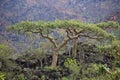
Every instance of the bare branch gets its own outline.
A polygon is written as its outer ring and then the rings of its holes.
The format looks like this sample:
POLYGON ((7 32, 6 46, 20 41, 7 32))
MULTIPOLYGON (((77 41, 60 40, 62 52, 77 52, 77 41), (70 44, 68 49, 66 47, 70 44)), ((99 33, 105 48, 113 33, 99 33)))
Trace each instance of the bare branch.
POLYGON ((47 38, 54 46, 56 49, 57 47, 57 45, 55 39, 52 38, 52 37, 48 35, 44 35, 42 32, 42 31, 39 32, 40 34, 43 38, 47 38))
POLYGON ((71 33, 73 36, 74 32, 71 30, 73 29, 68 28, 67 29, 70 35, 71 33))
POLYGON ((97 37, 94 36, 94 37, 87 34, 80 34, 80 36, 85 37, 87 37, 91 39, 102 39, 104 37, 99 37, 95 36, 97 37))
POLYGON ((56 50, 57 51, 58 51, 64 46, 68 43, 69 40, 72 40, 68 38, 64 40, 60 43, 62 44, 59 44, 56 50))
POLYGON ((76 30, 78 29, 73 29, 74 33, 77 34, 81 33, 81 31, 76 30))
POLYGON ((70 40, 71 38, 71 37, 68 30, 66 30, 67 36, 70 40))

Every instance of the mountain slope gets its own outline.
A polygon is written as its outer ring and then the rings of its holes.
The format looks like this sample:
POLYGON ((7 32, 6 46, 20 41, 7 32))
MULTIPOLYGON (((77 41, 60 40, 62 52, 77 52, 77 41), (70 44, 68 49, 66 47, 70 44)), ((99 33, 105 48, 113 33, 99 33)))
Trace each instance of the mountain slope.
POLYGON ((118 3, 120 3, 120 1, 118 0, 21 0, 0 0, 0 21, 1 19, 3 20, 8 24, 13 23, 11 24, 24 20, 43 20, 48 21, 58 19, 76 19, 89 22, 96 22, 100 21, 105 20, 106 16, 107 17, 118 10, 119 7, 118 3))

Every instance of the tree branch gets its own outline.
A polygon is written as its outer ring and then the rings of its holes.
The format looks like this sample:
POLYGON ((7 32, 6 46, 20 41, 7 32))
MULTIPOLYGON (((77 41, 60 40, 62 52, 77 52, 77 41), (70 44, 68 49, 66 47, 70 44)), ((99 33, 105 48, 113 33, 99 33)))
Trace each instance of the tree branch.
POLYGON ((69 41, 73 39, 77 38, 81 35, 79 33, 78 35, 72 36, 71 36, 68 38, 62 41, 60 45, 57 46, 59 47, 55 50, 57 51, 67 44, 68 42, 69 41))
POLYGON ((51 36, 45 35, 41 32, 43 31, 39 32, 40 34, 43 38, 47 38, 54 46, 56 49, 57 47, 57 45, 55 39, 54 40, 51 36))
POLYGON ((102 37, 94 37, 87 34, 80 34, 80 36, 85 37, 87 37, 91 39, 102 39, 102 37))
POLYGON ((61 44, 59 44, 56 50, 57 51, 58 51, 64 46, 65 46, 70 39, 68 38, 66 39, 61 42, 61 44))

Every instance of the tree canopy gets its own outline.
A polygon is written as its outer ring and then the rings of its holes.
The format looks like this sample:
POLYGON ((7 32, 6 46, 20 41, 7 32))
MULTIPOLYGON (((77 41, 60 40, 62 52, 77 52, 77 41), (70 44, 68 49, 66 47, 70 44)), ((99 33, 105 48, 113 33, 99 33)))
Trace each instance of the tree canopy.
POLYGON ((51 33, 53 29, 58 29, 56 28, 62 29, 60 28, 65 29, 78 29, 76 30, 80 33, 78 34, 83 33, 87 33, 85 34, 89 33, 87 34, 93 33, 98 36, 101 36, 105 38, 114 38, 112 35, 103 30, 105 28, 118 28, 119 26, 119 24, 118 23, 113 21, 103 22, 95 24, 89 23, 85 23, 73 20, 67 20, 69 21, 65 20, 61 21, 63 20, 57 20, 52 22, 38 21, 33 22, 29 21, 24 21, 11 26, 10 28, 9 26, 9 29, 15 32, 20 33, 26 32, 27 34, 27 32, 36 33, 42 33, 40 32, 47 34, 51 33))

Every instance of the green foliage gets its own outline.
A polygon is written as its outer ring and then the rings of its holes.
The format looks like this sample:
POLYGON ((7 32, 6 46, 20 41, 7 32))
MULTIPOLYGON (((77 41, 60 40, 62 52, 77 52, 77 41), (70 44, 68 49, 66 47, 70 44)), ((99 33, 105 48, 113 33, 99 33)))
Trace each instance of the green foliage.
POLYGON ((11 80, 27 80, 27 78, 23 75, 25 74, 19 74, 21 75, 17 75, 11 80))
POLYGON ((10 61, 9 59, 13 56, 12 49, 10 49, 10 47, 4 44, 1 44, 0 47, 0 58, 1 68, 4 72, 4 70, 7 71, 5 70, 10 69, 15 66, 17 65, 15 63, 10 61))
POLYGON ((103 29, 108 28, 110 29, 113 28, 113 29, 118 28, 120 27, 118 22, 110 21, 106 22, 101 22, 96 24, 98 28, 99 27, 103 29))
POLYGON ((105 54, 110 54, 115 56, 116 54, 119 55, 120 51, 120 41, 118 40, 113 40, 112 43, 102 45, 98 45, 97 48, 98 52, 105 54))
POLYGON ((16 32, 19 33, 27 32, 27 33, 29 32, 34 33, 38 33, 42 32, 39 30, 43 30, 41 31, 46 34, 47 32, 47 34, 51 32, 53 29, 57 29, 57 28, 61 29, 62 27, 62 29, 73 28, 78 30, 82 30, 83 32, 87 32, 101 37, 104 38, 109 38, 113 39, 114 38, 113 35, 110 34, 103 30, 101 27, 106 27, 110 26, 113 27, 117 27, 120 25, 116 22, 106 22, 94 24, 86 23, 81 22, 73 20, 66 20, 60 21, 62 20, 57 20, 53 22, 49 22, 39 21, 33 22, 27 21, 21 22, 11 26, 8 30, 11 30, 16 32))
POLYGON ((113 30, 113 32, 112 32, 116 37, 119 41, 120 39, 120 26, 117 30, 113 30))
POLYGON ((101 71, 98 71, 104 75, 106 75, 108 79, 113 80, 119 80, 120 78, 120 68, 116 68, 116 69, 112 71, 113 70, 109 70, 111 69, 106 66, 108 65, 101 65, 100 67, 99 65, 99 70, 101 71))
POLYGON ((101 74, 102 70, 100 68, 104 66, 100 64, 93 64, 92 62, 91 67, 92 69, 90 70, 94 70, 91 72, 98 73, 100 72, 101 74))
POLYGON ((101 64, 97 66, 99 67, 99 73, 104 74, 108 72, 109 74, 110 72, 110 67, 109 69, 105 63, 105 65, 101 64))
POLYGON ((45 80, 45 75, 42 75, 41 79, 44 80, 45 80))
POLYGON ((10 48, 6 45, 4 44, 0 44, 0 58, 8 58, 9 56, 12 52, 10 48))
POLYGON ((92 78, 97 77, 101 75, 105 75, 106 71, 106 70, 110 69, 106 67, 107 65, 100 64, 92 63, 88 65, 87 64, 87 68, 86 66, 82 67, 83 75, 81 75, 82 78, 89 77, 87 78, 92 78), (88 76, 85 76, 86 75, 88 76))
POLYGON ((6 78, 6 80, 13 80, 14 77, 17 76, 16 72, 10 71, 9 72, 5 72, 6 78))
POLYGON ((0 80, 5 80, 5 74, 1 72, 0 73, 0 80))
POLYGON ((98 45, 96 50, 100 53, 109 53, 110 50, 109 50, 111 47, 111 45, 98 45))
MULTIPOLYGON (((110 70, 110 67, 109 69, 105 63, 105 65, 101 64, 92 64, 93 71, 91 72, 97 71, 97 74, 103 75, 104 75, 104 78, 106 75, 106 79, 113 80, 119 80, 120 78, 120 68, 117 68, 113 71, 110 70)), ((98 76, 99 76, 100 75, 98 75, 98 76)))
POLYGON ((26 33, 28 34, 29 32, 29 34, 33 32, 39 32, 40 28, 41 30, 42 28, 44 33, 48 33, 50 31, 49 28, 50 25, 52 25, 48 23, 50 22, 45 23, 44 21, 31 22, 29 21, 25 21, 18 23, 16 25, 12 25, 14 26, 8 28, 8 32, 10 30, 14 30, 15 32, 19 34, 20 33, 28 32, 26 33))
POLYGON ((64 61, 64 66, 67 67, 71 68, 72 69, 71 67, 73 67, 68 65, 73 65, 77 66, 77 63, 75 59, 67 58, 65 62, 64 61))
POLYGON ((120 68, 116 68, 116 70, 111 73, 113 74, 110 75, 113 80, 120 80, 120 68))
POLYGON ((63 77, 61 80, 69 80, 67 77, 63 77))
POLYGON ((71 72, 72 70, 72 72, 68 78, 70 80, 76 80, 78 77, 80 71, 80 67, 78 65, 77 61, 75 59, 67 58, 65 62, 64 61, 64 66, 70 70, 71 72))
POLYGON ((47 70, 54 70, 54 68, 50 66, 45 66, 44 69, 47 70))

